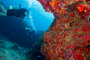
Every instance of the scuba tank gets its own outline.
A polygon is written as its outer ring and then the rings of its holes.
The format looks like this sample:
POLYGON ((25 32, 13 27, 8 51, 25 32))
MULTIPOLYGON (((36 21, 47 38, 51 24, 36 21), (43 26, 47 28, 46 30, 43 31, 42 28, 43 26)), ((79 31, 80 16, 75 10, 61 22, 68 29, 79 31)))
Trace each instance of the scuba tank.
POLYGON ((19 4, 20 9, 22 9, 21 4, 19 4))

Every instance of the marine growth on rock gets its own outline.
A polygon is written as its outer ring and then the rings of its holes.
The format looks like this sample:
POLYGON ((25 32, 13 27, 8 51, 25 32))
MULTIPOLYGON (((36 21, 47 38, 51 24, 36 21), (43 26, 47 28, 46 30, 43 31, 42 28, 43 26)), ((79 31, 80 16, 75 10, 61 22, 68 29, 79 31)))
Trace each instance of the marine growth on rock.
POLYGON ((55 18, 49 29, 46 31, 43 37, 43 40, 44 42, 42 46, 41 51, 45 58, 45 60, 90 60, 90 0, 38 0, 43 6, 44 9, 49 12, 54 14, 55 18))

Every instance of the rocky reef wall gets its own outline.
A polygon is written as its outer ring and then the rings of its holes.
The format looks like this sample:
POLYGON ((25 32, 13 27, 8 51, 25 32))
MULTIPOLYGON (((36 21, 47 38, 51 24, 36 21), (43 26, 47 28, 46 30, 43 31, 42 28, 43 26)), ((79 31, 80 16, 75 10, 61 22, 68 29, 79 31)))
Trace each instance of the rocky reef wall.
POLYGON ((88 0, 38 0, 43 6, 44 9, 49 12, 54 14, 55 18, 49 29, 46 31, 43 37, 43 40, 44 42, 42 46, 41 51, 44 56, 46 60, 90 60, 90 1, 88 0))

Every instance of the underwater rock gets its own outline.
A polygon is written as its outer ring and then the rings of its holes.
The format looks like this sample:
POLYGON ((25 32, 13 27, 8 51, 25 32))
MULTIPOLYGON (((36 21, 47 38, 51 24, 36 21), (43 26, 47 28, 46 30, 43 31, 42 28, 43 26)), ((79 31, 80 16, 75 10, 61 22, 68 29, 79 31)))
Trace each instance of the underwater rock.
POLYGON ((7 39, 1 36, 0 37, 0 60, 25 60, 26 59, 25 56, 26 50, 25 49, 18 46, 17 44, 13 43, 7 39), (16 46, 18 47, 15 47, 16 46))
POLYGON ((43 39, 44 42, 41 48, 41 51, 44 56, 46 60, 90 60, 90 0, 38 0, 43 6, 45 10, 54 14, 55 18, 52 24, 49 29, 45 32, 43 39))
POLYGON ((39 38, 38 41, 33 44, 32 48, 30 48, 26 54, 26 58, 28 59, 25 60, 44 60, 44 58, 40 51, 41 46, 43 42, 42 38, 39 38))

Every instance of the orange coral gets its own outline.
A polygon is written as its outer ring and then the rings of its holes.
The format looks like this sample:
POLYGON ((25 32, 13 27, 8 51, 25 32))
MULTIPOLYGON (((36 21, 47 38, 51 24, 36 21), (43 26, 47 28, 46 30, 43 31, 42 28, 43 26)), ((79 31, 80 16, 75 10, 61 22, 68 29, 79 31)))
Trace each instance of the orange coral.
POLYGON ((53 13, 55 17, 54 21, 50 27, 46 32, 44 35, 43 40, 44 42, 42 46, 41 51, 46 58, 46 60, 89 60, 90 56, 90 1, 88 0, 38 0, 43 6, 44 7, 46 11, 51 12, 53 13))

